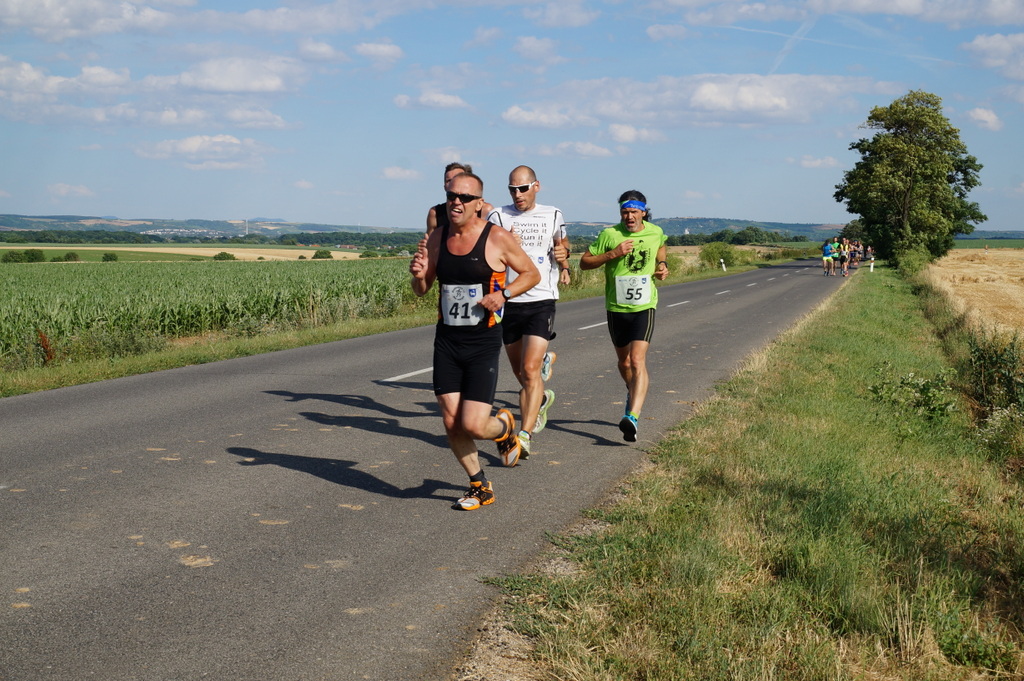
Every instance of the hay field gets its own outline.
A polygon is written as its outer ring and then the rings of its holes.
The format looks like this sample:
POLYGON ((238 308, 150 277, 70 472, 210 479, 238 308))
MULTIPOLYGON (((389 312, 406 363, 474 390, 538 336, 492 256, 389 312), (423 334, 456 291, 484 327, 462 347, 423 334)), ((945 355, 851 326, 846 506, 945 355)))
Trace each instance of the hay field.
POLYGON ((987 249, 954 250, 928 268, 928 275, 936 287, 946 293, 963 311, 967 311, 975 322, 987 327, 995 326, 1012 331, 1024 330, 1024 249, 987 249))

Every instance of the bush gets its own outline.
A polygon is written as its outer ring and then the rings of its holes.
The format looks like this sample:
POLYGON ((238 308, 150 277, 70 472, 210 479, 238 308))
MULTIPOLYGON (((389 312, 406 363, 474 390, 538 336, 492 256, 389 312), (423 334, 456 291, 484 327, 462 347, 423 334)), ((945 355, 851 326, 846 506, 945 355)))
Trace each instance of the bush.
POLYGON ((0 260, 0 262, 7 263, 23 263, 27 262, 24 251, 16 250, 7 250, 0 260))
POLYGON ((899 409, 905 413, 913 413, 928 420, 940 419, 957 409, 957 401, 956 394, 951 383, 955 370, 948 368, 935 377, 928 378, 916 376, 913 372, 903 376, 893 376, 893 368, 890 362, 886 361, 873 368, 881 381, 868 386, 868 391, 874 395, 881 401, 899 409))
POLYGON ((988 448, 994 460, 1002 462, 1016 461, 1018 466, 1024 459, 1024 409, 1018 405, 1012 405, 1008 407, 995 409, 989 415, 979 426, 978 434, 980 439, 988 448))
POLYGON ((111 252, 107 252, 103 254, 102 259, 103 262, 113 262, 118 261, 118 257, 117 253, 111 252))
POLYGON ((375 251, 365 251, 359 255, 360 258, 376 258, 381 257, 379 253, 375 251))
POLYGON ((737 259, 737 251, 732 245, 722 242, 711 242, 701 247, 700 252, 700 261, 709 267, 719 267, 723 261, 727 267, 734 264, 737 259))
POLYGON ((25 256, 25 262, 36 263, 46 261, 45 253, 40 249, 28 249, 24 252, 25 256))
POLYGON ((898 252, 893 255, 892 262, 904 275, 912 276, 921 272, 934 259, 927 247, 922 244, 918 244, 913 247, 905 251, 898 252))
POLYGON ((333 255, 329 249, 317 249, 311 259, 333 259, 333 255))
POLYGON ((223 261, 234 260, 238 259, 231 253, 222 251, 213 256, 213 260, 223 261))
POLYGON ((67 252, 62 259, 67 262, 80 262, 81 260, 80 256, 75 252, 67 252))

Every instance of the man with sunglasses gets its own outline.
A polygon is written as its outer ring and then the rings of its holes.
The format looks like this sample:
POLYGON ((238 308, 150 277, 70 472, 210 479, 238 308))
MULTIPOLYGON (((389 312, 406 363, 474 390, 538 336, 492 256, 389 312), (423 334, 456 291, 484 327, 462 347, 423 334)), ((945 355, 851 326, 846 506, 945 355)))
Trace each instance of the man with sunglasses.
MULTIPOLYGON (((540 282, 507 306, 502 324, 505 349, 514 373, 521 386, 520 395, 521 430, 518 435, 523 460, 529 457, 532 435, 539 432, 546 426, 547 413, 555 398, 554 391, 544 389, 555 354, 548 351, 549 341, 554 338, 555 301, 559 298, 558 284, 569 284, 569 245, 562 212, 554 207, 537 203, 537 195, 541 187, 534 170, 521 164, 510 172, 508 187, 513 203, 491 211, 487 220, 501 226, 516 236, 540 273, 540 282)), ((508 281, 516 281, 516 275, 510 271, 508 281)))
MULTIPOLYGON (((446 202, 430 207, 426 220, 426 234, 428 235, 441 224, 448 224, 448 219, 446 207, 446 202)), ((455 176, 462 173, 472 173, 472 168, 470 164, 465 164, 458 162, 453 162, 446 165, 444 173, 443 188, 447 190, 449 181, 455 176)), ((490 203, 484 202, 479 211, 480 218, 486 216, 493 208, 490 203)))
POLYGON ((514 236, 479 217, 484 183, 474 174, 463 172, 450 179, 446 193, 447 224, 437 228, 421 243, 410 264, 412 290, 418 297, 426 294, 437 280, 440 288, 438 317, 433 352, 433 384, 450 447, 470 479, 470 489, 456 502, 459 509, 474 510, 494 502, 494 490, 481 467, 475 439, 494 439, 505 466, 516 466, 521 451, 512 412, 505 408, 492 415, 502 343, 501 320, 507 301, 531 289, 541 276, 514 236), (516 273, 515 282, 507 282, 506 271, 516 273))

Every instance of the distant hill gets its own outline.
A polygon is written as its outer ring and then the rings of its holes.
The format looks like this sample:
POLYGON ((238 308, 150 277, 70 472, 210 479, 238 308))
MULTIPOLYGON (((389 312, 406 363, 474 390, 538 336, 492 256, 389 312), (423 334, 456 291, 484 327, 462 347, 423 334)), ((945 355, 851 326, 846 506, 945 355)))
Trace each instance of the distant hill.
POLYGON ((986 240, 1015 239, 1024 239, 1024 231, 986 231, 976 230, 968 235, 959 235, 956 239, 965 240, 975 240, 973 239, 986 240))
MULTIPOLYGON (((727 229, 738 231, 748 227, 756 227, 760 229, 796 236, 805 236, 811 241, 820 241, 837 234, 846 226, 842 224, 784 223, 737 219, 687 217, 683 218, 657 218, 653 219, 669 236, 688 234, 711 234, 727 229)), ((567 230, 571 236, 595 236, 604 228, 614 223, 576 222, 567 224, 567 230)))
MULTIPOLYGON (((302 233, 328 233, 339 232, 372 234, 381 233, 420 232, 419 228, 407 229, 360 225, 342 225, 288 222, 275 218, 258 218, 226 221, 197 219, 171 220, 153 218, 125 219, 109 216, 104 217, 68 215, 32 216, 0 214, 0 230, 32 230, 125 231, 168 238, 179 237, 211 238, 240 236, 246 234, 262 234, 275 238, 283 234, 302 233)), ((663 228, 668 235, 697 234, 711 234, 725 229, 740 230, 752 226, 768 231, 807 237, 812 241, 821 240, 839 233, 843 226, 838 224, 784 223, 737 219, 685 217, 681 218, 656 218, 655 222, 663 228)), ((574 222, 566 224, 570 236, 595 236, 603 229, 613 223, 597 222, 574 222)))
POLYGON ((412 231, 383 227, 354 225, 332 225, 309 223, 292 223, 274 219, 232 220, 228 221, 195 219, 181 220, 151 219, 122 219, 113 217, 81 216, 72 215, 32 216, 1 214, 0 219, 0 230, 20 230, 127 231, 169 237, 227 237, 243 235, 247 233, 260 233, 274 237, 286 233, 348 232, 353 233, 390 233, 398 231, 412 231))

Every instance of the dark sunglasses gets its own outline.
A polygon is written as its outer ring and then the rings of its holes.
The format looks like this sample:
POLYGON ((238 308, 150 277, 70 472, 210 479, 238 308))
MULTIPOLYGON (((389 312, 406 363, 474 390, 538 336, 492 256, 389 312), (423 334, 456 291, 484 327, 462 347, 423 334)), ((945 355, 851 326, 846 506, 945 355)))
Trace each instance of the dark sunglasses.
POLYGON ((469 194, 457 193, 449 191, 446 191, 446 201, 451 202, 458 198, 461 203, 466 204, 481 198, 483 197, 469 194))
POLYGON ((535 183, 535 181, 528 184, 522 185, 509 185, 508 188, 511 194, 519 193, 524 193, 528 191, 535 183))

